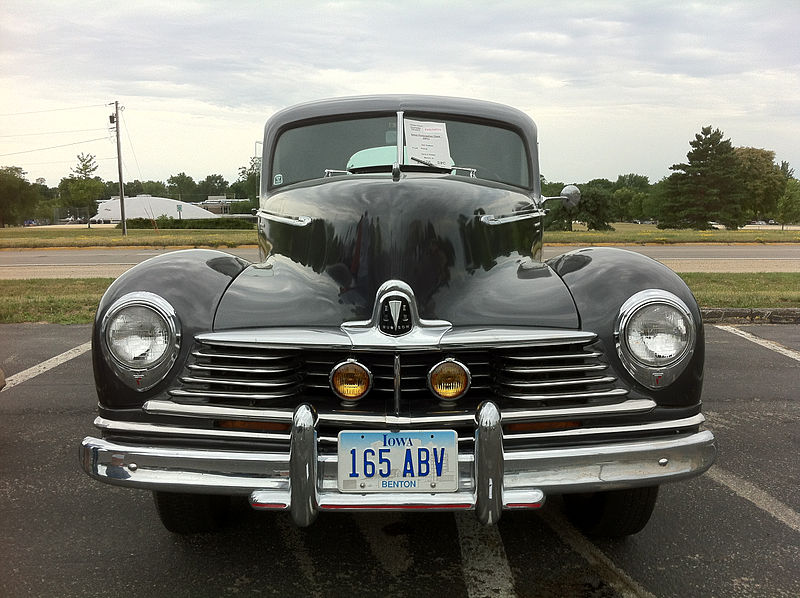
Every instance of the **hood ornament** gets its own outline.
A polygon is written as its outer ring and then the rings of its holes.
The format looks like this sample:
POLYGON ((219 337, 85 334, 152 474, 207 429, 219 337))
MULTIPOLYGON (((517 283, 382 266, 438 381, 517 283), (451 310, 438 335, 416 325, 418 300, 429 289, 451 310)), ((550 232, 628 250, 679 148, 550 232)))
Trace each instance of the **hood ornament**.
POLYGON ((408 300, 404 297, 400 295, 390 295, 381 302, 379 328, 383 333, 395 336, 399 336, 410 332, 413 327, 410 308, 408 300))

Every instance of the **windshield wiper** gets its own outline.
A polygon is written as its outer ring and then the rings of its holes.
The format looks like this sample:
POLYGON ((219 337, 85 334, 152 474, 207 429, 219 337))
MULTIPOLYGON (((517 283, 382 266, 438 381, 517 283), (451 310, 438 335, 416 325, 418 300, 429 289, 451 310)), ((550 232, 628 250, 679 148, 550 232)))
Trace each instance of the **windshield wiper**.
POLYGON ((476 178, 476 174, 477 170, 474 168, 455 166, 455 165, 448 167, 437 166, 437 165, 431 162, 415 156, 411 156, 410 159, 414 161, 429 167, 441 170, 445 170, 456 171, 456 172, 461 171, 466 172, 470 178, 476 178))

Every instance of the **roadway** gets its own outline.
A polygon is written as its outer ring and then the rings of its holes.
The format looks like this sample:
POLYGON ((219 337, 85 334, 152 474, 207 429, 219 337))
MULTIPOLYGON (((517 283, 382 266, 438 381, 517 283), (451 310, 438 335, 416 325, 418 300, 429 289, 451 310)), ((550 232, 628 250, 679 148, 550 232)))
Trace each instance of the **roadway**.
POLYGON ((160 527, 149 493, 99 484, 78 471, 77 448, 82 437, 93 433, 96 400, 88 345, 90 325, 9 324, 0 326, 0 363, 10 387, 0 393, 0 593, 11 598, 26 596, 274 596, 513 597, 554 596, 594 598, 716 596, 800 596, 800 511, 800 405, 797 392, 800 367, 800 325, 706 327, 707 352, 704 402, 708 425, 718 438, 718 462, 705 476, 663 487, 653 518, 645 531, 624 541, 590 541, 563 521, 558 497, 551 497, 540 512, 505 512, 496 528, 477 526, 470 514, 323 514, 309 529, 294 528, 288 515, 259 513, 242 506, 230 527, 215 535, 176 537, 160 527))
MULTIPOLYGON (((800 244, 729 245, 711 244, 688 244, 684 245, 628 245, 623 248, 657 259, 677 272, 800 272, 800 244)), ((175 249, 122 248, 89 248, 85 249, 44 249, 0 250, 0 279, 25 278, 96 277, 101 276, 116 277, 131 267, 149 258, 175 249)), ((251 261, 258 260, 258 250, 254 246, 223 249, 251 261)), ((544 255, 546 259, 583 246, 545 245, 544 255)))

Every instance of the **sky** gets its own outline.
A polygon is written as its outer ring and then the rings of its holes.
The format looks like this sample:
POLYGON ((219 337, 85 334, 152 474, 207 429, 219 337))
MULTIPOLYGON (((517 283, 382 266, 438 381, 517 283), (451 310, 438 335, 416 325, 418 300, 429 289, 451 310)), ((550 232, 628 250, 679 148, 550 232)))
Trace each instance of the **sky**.
POLYGON ((0 0, 0 166, 20 166, 31 183, 40 177, 53 187, 77 165, 77 153, 94 154, 103 180, 117 180, 116 145, 108 120, 115 100, 123 106, 121 134, 124 180, 162 180, 183 171, 198 181, 217 173, 232 183, 260 146, 264 123, 276 110, 299 102, 341 96, 381 93, 416 93, 477 98, 504 103, 523 110, 538 123, 541 171, 548 181, 581 182, 628 173, 644 174, 654 183, 670 173, 669 166, 684 161, 691 141, 704 125, 721 129, 734 145, 768 149, 800 171, 800 0, 727 2, 597 1, 418 2, 190 1, 80 1, 0 0))

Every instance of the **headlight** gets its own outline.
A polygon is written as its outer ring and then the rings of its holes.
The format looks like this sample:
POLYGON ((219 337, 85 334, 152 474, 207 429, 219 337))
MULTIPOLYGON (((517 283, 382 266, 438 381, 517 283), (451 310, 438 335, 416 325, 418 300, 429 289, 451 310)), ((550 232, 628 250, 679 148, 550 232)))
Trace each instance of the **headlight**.
POLYGON ((159 362, 169 350, 172 342, 172 332, 166 319, 159 313, 148 307, 133 305, 119 310, 110 320, 106 332, 106 341, 112 356, 124 365, 131 368, 145 368, 159 362))
POLYGON ((110 307, 102 321, 103 351, 107 359, 118 375, 127 385, 137 390, 147 390, 163 379, 176 358, 179 349, 180 333, 179 322, 172 306, 160 296, 146 292, 134 292, 121 297, 110 307))
POLYGON ((673 382, 685 367, 694 349, 695 337, 695 325, 690 311, 678 297, 666 291, 651 289, 634 294, 620 309, 615 328, 618 352, 623 363, 636 380, 651 388, 661 388, 673 382))
POLYGON ((372 384, 372 376, 369 370, 364 366, 354 359, 349 359, 338 364, 333 369, 329 377, 331 388, 337 396, 347 402, 354 402, 364 397, 370 391, 372 384))
POLYGON ((459 398, 465 394, 469 388, 471 380, 471 376, 466 366, 451 358, 449 358, 433 366, 428 375, 428 381, 430 390, 438 397, 447 401, 453 401, 459 398))

